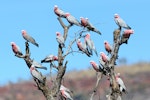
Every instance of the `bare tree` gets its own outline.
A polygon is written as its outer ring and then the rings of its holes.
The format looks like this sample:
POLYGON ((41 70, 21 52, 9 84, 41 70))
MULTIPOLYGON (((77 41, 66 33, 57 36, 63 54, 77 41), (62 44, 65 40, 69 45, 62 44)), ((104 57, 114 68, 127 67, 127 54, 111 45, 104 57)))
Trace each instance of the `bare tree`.
MULTIPOLYGON (((52 62, 53 58, 54 57, 50 56, 50 61, 46 61, 50 63, 50 67, 56 69, 57 71, 57 75, 55 79, 51 79, 53 85, 49 86, 47 82, 48 80, 46 76, 42 75, 42 73, 38 71, 38 65, 35 64, 33 59, 30 57, 31 51, 30 53, 29 42, 30 42, 35 45, 38 46, 38 45, 32 37, 28 35, 24 36, 24 39, 26 39, 25 46, 25 54, 22 54, 22 53, 19 48, 15 43, 12 43, 12 48, 15 55, 17 57, 24 59, 27 65, 30 70, 34 80, 38 88, 43 94, 47 100, 55 100, 57 99, 62 100, 66 98, 67 95, 69 99, 73 99, 70 95, 70 98, 67 93, 70 93, 70 90, 66 88, 62 85, 62 81, 63 77, 65 74, 67 66, 68 61, 65 61, 66 56, 74 52, 83 53, 84 53, 89 57, 93 55, 93 50, 97 55, 97 52, 93 42, 87 35, 83 35, 84 32, 91 31, 98 33, 100 35, 101 33, 90 23, 88 19, 81 18, 81 23, 74 17, 68 13, 66 13, 62 10, 57 7, 59 6, 55 6, 54 9, 55 14, 58 16, 58 20, 60 24, 64 30, 62 38, 58 37, 57 38, 58 43, 59 41, 58 47, 57 62, 58 64, 56 65, 52 62), (68 46, 65 45, 66 39, 67 41, 68 31, 74 25, 76 25, 80 27, 84 27, 84 28, 76 33, 75 34, 75 38, 71 41, 70 41, 68 46), (80 51, 74 51, 71 46, 75 43, 77 43, 79 50, 80 51), (81 45, 81 41, 78 45, 78 40, 82 38, 88 39, 81 45), (64 18, 69 22, 68 26, 64 24, 62 18, 64 18), (64 52, 64 47, 66 48, 65 50, 64 52)), ((98 85, 100 81, 103 76, 104 75, 108 76, 110 81, 110 86, 111 90, 109 94, 107 96, 108 100, 121 100, 121 97, 122 91, 120 91, 120 87, 116 80, 116 75, 114 71, 116 62, 116 59, 118 59, 118 54, 119 48, 123 43, 127 43, 128 40, 132 32, 130 31, 124 32, 122 35, 121 32, 122 26, 118 26, 120 27, 114 31, 114 41, 110 54, 110 59, 105 59, 108 61, 104 61, 103 56, 100 57, 100 61, 99 68, 97 72, 98 73, 97 80, 93 93, 90 98, 90 100, 92 100, 97 89, 98 85)), ((48 69, 41 65, 39 68, 48 69)), ((60 36, 60 33, 56 35, 60 36)))
MULTIPOLYGON (((123 81, 120 77, 120 73, 117 73, 116 75, 115 70, 116 60, 118 59, 118 55, 119 49, 122 44, 127 44, 131 34, 133 34, 134 31, 133 30, 132 31, 130 27, 123 31, 122 30, 123 26, 122 25, 118 25, 119 27, 118 29, 114 30, 113 35, 113 45, 110 47, 111 46, 107 44, 107 47, 105 42, 104 41, 106 51, 111 54, 110 55, 110 57, 106 56, 102 51, 101 54, 102 52, 100 59, 99 58, 100 65, 98 66, 103 66, 101 67, 107 70, 107 73, 105 70, 100 73, 102 74, 98 74, 97 77, 97 81, 95 87, 91 96, 90 100, 93 100, 93 97, 97 90, 99 82, 102 78, 103 75, 105 75, 109 77, 110 85, 110 93, 107 95, 106 96, 107 100, 123 100, 121 99, 122 93, 127 93, 127 91, 123 81), (108 50, 110 49, 110 52, 108 50), (121 33, 122 31, 122 35, 121 33)), ((123 25, 126 24, 122 19, 115 23, 119 24, 118 23, 120 24, 119 21, 123 21, 123 25)))

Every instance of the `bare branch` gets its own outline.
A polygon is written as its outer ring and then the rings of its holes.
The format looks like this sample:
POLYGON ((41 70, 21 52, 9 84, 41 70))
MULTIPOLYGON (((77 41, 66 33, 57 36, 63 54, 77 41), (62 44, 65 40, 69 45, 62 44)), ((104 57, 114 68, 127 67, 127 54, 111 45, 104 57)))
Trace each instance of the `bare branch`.
MULTIPOLYGON (((58 46, 58 68, 57 66, 58 70, 57 77, 56 76, 56 81, 54 83, 53 90, 52 88, 53 94, 53 96, 56 97, 59 92, 59 87, 60 89, 61 82, 65 73, 67 65, 67 61, 63 67, 64 57, 62 56, 63 52, 62 48, 58 46)), ((57 18, 62 27, 63 27, 64 31, 63 38, 64 36, 64 41, 66 41, 69 28, 70 28, 70 25, 68 26, 65 25, 60 17, 57 18)))
POLYGON ((69 54, 74 52, 78 52, 76 51, 72 51, 70 52, 72 46, 76 41, 82 37, 85 37, 81 35, 83 34, 82 33, 86 31, 81 30, 80 34, 79 32, 79 36, 78 38, 77 35, 78 33, 75 33, 75 37, 74 40, 72 40, 69 44, 68 48, 65 55, 63 56, 64 58, 69 54))
POLYGON ((67 27, 63 22, 61 18, 61 17, 56 18, 60 21, 59 22, 64 29, 66 28, 64 27, 67 27))
POLYGON ((106 95, 109 97, 106 99, 110 100, 108 99, 113 100, 118 100, 116 99, 120 97, 119 87, 117 83, 116 82, 115 74, 114 70, 115 64, 116 59, 118 59, 118 55, 120 44, 119 39, 120 41, 120 34, 121 30, 117 29, 115 30, 113 36, 114 34, 114 39, 113 50, 111 55, 110 60, 108 64, 109 65, 111 69, 110 70, 110 84, 112 91, 111 90, 111 95, 106 95))
POLYGON ((68 34, 68 31, 71 26, 70 25, 68 26, 65 25, 60 17, 57 18, 59 22, 63 28, 64 29, 64 33, 63 38, 64 36, 64 40, 65 42, 68 34))
POLYGON ((15 54, 16 57, 21 58, 25 58, 25 55, 23 55, 15 54))
POLYGON ((82 52, 78 50, 79 51, 71 51, 65 54, 63 57, 67 57, 66 56, 75 52, 76 53, 82 53, 83 55, 83 52, 82 52))
POLYGON ((103 76, 103 74, 101 73, 97 73, 97 81, 92 94, 90 100, 93 100, 93 98, 98 88, 99 83, 103 76))
MULTIPOLYGON (((41 75, 44 83, 41 82, 36 79, 33 80, 35 81, 37 88, 38 86, 38 89, 42 91, 43 95, 45 96, 47 100, 54 100, 54 98, 52 98, 51 94, 52 96, 52 94, 50 89, 46 82, 46 77, 44 76, 39 72, 41 75)), ((30 69, 31 65, 32 65, 32 61, 30 57, 30 53, 29 55, 30 51, 29 53, 30 49, 29 51, 29 46, 28 42, 25 42, 25 44, 26 50, 25 48, 26 53, 25 56, 16 55, 17 57, 22 58, 24 59, 29 69, 30 69)))

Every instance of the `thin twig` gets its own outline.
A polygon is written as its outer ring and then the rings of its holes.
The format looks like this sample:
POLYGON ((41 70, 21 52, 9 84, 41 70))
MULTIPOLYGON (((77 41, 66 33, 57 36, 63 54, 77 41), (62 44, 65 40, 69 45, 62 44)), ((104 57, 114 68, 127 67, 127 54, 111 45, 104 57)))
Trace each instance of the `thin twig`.
MULTIPOLYGON (((75 33, 75 37, 74 40, 72 40, 69 44, 68 48, 65 55, 62 57, 64 58, 69 54, 74 52, 78 52, 76 51, 72 51, 70 52, 72 46, 76 41, 82 37, 85 37, 81 35, 78 36, 80 37, 77 37, 77 34, 79 33, 75 33)), ((81 32, 78 34, 82 34, 84 31, 82 29, 81 32)))
POLYGON ((95 94, 97 91, 99 84, 100 80, 102 79, 103 75, 102 73, 97 73, 97 78, 96 85, 95 86, 92 94, 90 100, 93 100, 93 98, 95 94))

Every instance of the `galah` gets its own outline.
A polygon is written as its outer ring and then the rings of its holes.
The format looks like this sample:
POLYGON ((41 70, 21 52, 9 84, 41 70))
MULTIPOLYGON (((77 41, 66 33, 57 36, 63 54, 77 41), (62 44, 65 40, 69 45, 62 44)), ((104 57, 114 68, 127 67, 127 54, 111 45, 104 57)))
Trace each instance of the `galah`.
POLYGON ((108 41, 104 41, 104 45, 105 49, 108 53, 109 54, 111 54, 112 50, 112 46, 110 45, 108 41))
POLYGON ((57 7, 59 6, 55 5, 54 8, 54 13, 59 17, 67 18, 66 17, 65 13, 66 14, 62 9, 61 9, 57 7))
POLYGON ((81 51, 87 55, 89 58, 90 56, 90 54, 87 48, 85 43, 82 43, 80 39, 77 40, 77 45, 80 51, 81 51))
POLYGON ((103 61, 101 55, 99 61, 99 62, 101 65, 101 66, 105 67, 105 62, 103 61))
POLYGON ((47 67, 42 66, 42 64, 37 62, 38 61, 32 60, 32 65, 36 66, 35 67, 35 68, 39 68, 47 70, 47 67))
POLYGON ((64 86, 62 87, 61 85, 60 89, 61 95, 66 99, 73 100, 73 98, 71 96, 69 90, 68 92, 64 86))
POLYGON ((17 46, 15 42, 11 42, 12 49, 16 56, 17 55, 23 55, 18 45, 17 46))
POLYGON ((121 38, 121 43, 126 43, 127 45, 128 41, 129 37, 130 39, 130 35, 134 33, 134 30, 128 29, 129 30, 124 30, 122 35, 121 38))
POLYGON ((89 22, 88 18, 86 18, 87 20, 87 29, 89 29, 91 31, 98 33, 100 36, 101 34, 101 32, 97 29, 96 29, 94 25, 93 25, 89 22))
POLYGON ((123 81, 120 77, 120 73, 117 73, 116 77, 115 75, 116 79, 117 84, 118 83, 121 94, 122 92, 127 93, 126 87, 123 81))
POLYGON ((31 75, 35 78, 34 79, 38 80, 40 82, 44 83, 43 78, 43 77, 40 72, 36 69, 34 65, 31 65, 30 70, 31 75))
POLYGON ((131 27, 127 25, 125 21, 117 14, 114 14, 114 20, 115 22, 119 27, 120 30, 122 28, 131 29, 131 27))
POLYGON ((89 33, 85 35, 85 42, 88 48, 89 48, 90 54, 94 54, 92 52, 93 50, 98 57, 98 55, 96 49, 96 48, 93 41, 91 40, 90 35, 89 33))
MULTIPOLYGON (((107 94, 109 95, 106 95, 107 100, 111 100, 111 95, 107 94)), ((118 100, 118 99, 117 98, 117 100, 118 100)))
POLYGON ((27 30, 22 30, 22 35, 23 37, 26 41, 31 43, 38 47, 39 47, 38 43, 36 42, 34 38, 29 35, 26 31, 27 30))
POLYGON ((98 72, 103 72, 104 68, 96 63, 95 61, 91 60, 90 63, 95 71, 98 72))
POLYGON ((96 26, 94 26, 89 22, 88 18, 86 18, 80 17, 81 25, 85 27, 89 30, 97 33, 101 35, 101 32, 94 27, 96 26))
POLYGON ((59 44, 60 47, 63 48, 65 47, 64 41, 65 43, 64 38, 61 34, 60 32, 56 32, 56 39, 59 44))
POLYGON ((100 66, 103 70, 103 74, 105 75, 108 74, 106 75, 110 74, 109 71, 110 73, 110 69, 106 66, 104 60, 103 62, 102 58, 101 56, 99 60, 100 66))
POLYGON ((87 27, 88 23, 88 20, 86 18, 80 17, 81 24, 83 27, 87 27))
POLYGON ((68 22, 69 22, 71 26, 74 25, 81 26, 81 23, 73 16, 69 13, 66 13, 66 18, 68 22))
POLYGON ((72 92, 70 90, 63 85, 61 85, 60 88, 60 90, 64 90, 68 92, 72 92))
POLYGON ((100 52, 100 55, 103 61, 103 62, 107 63, 110 59, 107 55, 106 56, 104 52, 100 52))
POLYGON ((54 61, 58 61, 58 57, 51 54, 47 56, 42 60, 41 59, 41 63, 46 63, 50 62, 50 63, 54 61))

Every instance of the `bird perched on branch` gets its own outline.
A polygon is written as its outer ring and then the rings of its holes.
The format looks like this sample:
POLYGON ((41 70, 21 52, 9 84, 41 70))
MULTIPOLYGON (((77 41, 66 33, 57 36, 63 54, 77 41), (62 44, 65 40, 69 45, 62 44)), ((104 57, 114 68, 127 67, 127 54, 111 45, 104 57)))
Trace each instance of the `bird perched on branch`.
POLYGON ((89 50, 91 55, 93 55, 92 51, 93 53, 93 50, 98 57, 98 55, 96 49, 96 48, 93 41, 91 40, 90 35, 89 33, 85 35, 85 42, 89 50))
POLYGON ((47 67, 42 66, 42 64, 37 62, 38 61, 32 60, 32 65, 33 65, 37 68, 43 69, 47 70, 47 67))
POLYGON ((65 47, 64 41, 65 43, 64 38, 61 34, 60 32, 56 32, 56 39, 59 44, 60 47, 63 48, 65 47))
POLYGON ((40 72, 38 71, 37 70, 34 65, 31 65, 30 70, 31 75, 33 76, 35 80, 37 80, 42 83, 44 83, 44 80, 42 79, 44 79, 40 72))
POLYGON ((103 62, 107 63, 110 59, 107 55, 106 56, 104 52, 100 52, 100 57, 101 57, 103 62))
POLYGON ((104 70, 104 68, 96 63, 96 62, 91 60, 90 63, 95 71, 98 72, 103 72, 104 70))
POLYGON ((54 54, 51 54, 47 56, 42 60, 41 59, 41 63, 46 63, 50 62, 50 63, 54 61, 58 61, 58 57, 53 55, 54 54))
POLYGON ((96 29, 94 25, 92 25, 89 21, 87 17, 87 25, 88 23, 87 28, 88 29, 91 31, 98 33, 100 36, 101 34, 101 32, 97 29, 96 29))
POLYGON ((128 41, 129 37, 130 39, 130 35, 134 33, 134 30, 128 29, 129 30, 124 30, 122 35, 121 38, 121 43, 126 43, 127 45, 128 41))
POLYGON ((70 90, 62 85, 61 84, 60 89, 61 94, 66 100, 70 99, 68 100, 73 100, 73 99, 70 94, 70 90))
POLYGON ((131 29, 131 27, 127 25, 125 21, 117 14, 114 14, 114 18, 115 22, 119 27, 120 30, 122 28, 131 29))
POLYGON ((23 37, 26 41, 31 43, 38 47, 40 46, 38 44, 35 40, 35 39, 28 34, 27 33, 25 30, 22 30, 22 35, 23 37))
POLYGON ((77 45, 80 51, 81 51, 87 55, 89 57, 90 57, 90 53, 87 48, 85 43, 82 43, 80 39, 77 40, 77 45))
POLYGON ((93 25, 89 22, 88 18, 86 18, 80 17, 81 23, 81 25, 85 27, 89 30, 97 33, 100 35, 101 35, 101 32, 97 29, 96 29, 94 25, 93 25))
POLYGON ((73 25, 82 26, 80 22, 73 16, 69 13, 66 13, 66 18, 68 22, 69 22, 71 26, 73 25))
POLYGON ((81 17, 80 18, 81 24, 83 27, 87 27, 88 23, 88 19, 81 17))
POLYGON ((60 89, 61 91, 63 89, 64 90, 71 93, 73 91, 69 91, 71 90, 65 87, 65 86, 61 84, 60 89))
POLYGON ((108 41, 104 41, 105 50, 109 53, 107 54, 111 54, 112 50, 112 46, 110 45, 108 41))
POLYGON ((118 83, 121 94, 122 92, 127 93, 126 87, 123 81, 120 77, 120 73, 117 73, 116 77, 115 75, 116 79, 117 84, 118 83))
POLYGON ((18 45, 17 46, 15 42, 11 42, 12 49, 16 56, 17 55, 23 55, 18 45))
POLYGON ((54 13, 59 17, 66 18, 66 13, 56 5, 54 7, 54 13))

